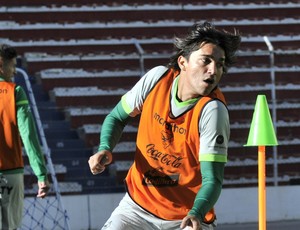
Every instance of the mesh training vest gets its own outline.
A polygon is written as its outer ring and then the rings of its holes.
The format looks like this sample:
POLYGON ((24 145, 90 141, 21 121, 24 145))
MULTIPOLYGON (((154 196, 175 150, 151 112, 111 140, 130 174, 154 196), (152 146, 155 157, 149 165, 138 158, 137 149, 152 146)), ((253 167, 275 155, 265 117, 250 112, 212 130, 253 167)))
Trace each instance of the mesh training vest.
POLYGON ((19 134, 17 123, 16 113, 15 84, 8 82, 0 82, 0 142, 0 171, 6 170, 15 169, 24 167, 22 155, 22 151, 21 140, 19 134))
MULTIPOLYGON (((137 140, 137 146, 134 163, 129 170, 125 181, 127 186, 128 192, 134 201, 146 210, 162 219, 171 220, 178 220, 184 218, 192 207, 196 195, 201 186, 202 180, 200 172, 199 153, 199 129, 198 124, 202 109, 210 100, 219 99, 225 103, 224 97, 219 89, 214 90, 209 96, 203 97, 198 101, 194 107, 179 117, 174 119, 170 118, 170 99, 172 83, 178 73, 169 69, 165 74, 157 83, 147 97, 144 103, 139 125, 137 140)), ((206 222, 214 221, 215 216, 213 208, 206 216, 206 222)))

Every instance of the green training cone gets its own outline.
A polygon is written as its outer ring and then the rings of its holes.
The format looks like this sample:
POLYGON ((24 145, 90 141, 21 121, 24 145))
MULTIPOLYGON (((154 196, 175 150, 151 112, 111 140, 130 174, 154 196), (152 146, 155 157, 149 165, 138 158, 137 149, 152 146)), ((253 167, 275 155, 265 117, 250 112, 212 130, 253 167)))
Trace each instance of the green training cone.
POLYGON ((254 112, 252 120, 249 134, 247 144, 243 146, 273 146, 278 145, 277 139, 275 133, 270 113, 265 95, 258 95, 257 98, 254 112))

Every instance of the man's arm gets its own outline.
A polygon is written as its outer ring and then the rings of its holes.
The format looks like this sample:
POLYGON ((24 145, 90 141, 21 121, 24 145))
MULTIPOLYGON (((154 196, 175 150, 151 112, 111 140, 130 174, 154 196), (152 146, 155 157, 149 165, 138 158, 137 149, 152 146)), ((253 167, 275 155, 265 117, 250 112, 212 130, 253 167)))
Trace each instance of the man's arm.
POLYGON ((121 100, 114 108, 106 117, 102 125, 102 127, 100 133, 100 144, 98 150, 107 150, 112 151, 113 149, 119 141, 122 134, 124 128, 127 124, 130 118, 130 117, 125 111, 122 105, 121 100))
POLYGON ((208 211, 213 208, 214 205, 217 201, 221 192, 224 174, 224 169, 225 163, 204 161, 200 162, 201 166, 202 181, 202 185, 195 198, 193 207, 188 214, 183 220, 181 224, 181 228, 185 228, 187 226, 192 226, 196 229, 199 228, 201 223, 205 220, 205 216, 208 211))
POLYGON ((35 125, 29 104, 27 97, 23 89, 19 85, 16 88, 16 95, 17 117, 18 127, 21 138, 22 138, 23 144, 29 159, 30 165, 38 179, 38 186, 39 188, 38 193, 38 197, 45 197, 49 189, 49 184, 47 176, 47 170, 45 160, 41 150, 40 144, 39 142, 35 125))
POLYGON ((194 215, 201 221, 203 221, 207 212, 212 208, 217 201, 221 192, 224 174, 224 169, 225 163, 217 162, 211 162, 205 161, 201 163, 202 185, 196 196, 193 207, 189 213, 190 215, 194 215))
POLYGON ((16 88, 17 119, 19 131, 23 142, 24 147, 29 158, 30 164, 39 181, 47 181, 47 171, 44 157, 42 153, 40 145, 37 134, 35 125, 29 104, 27 97, 24 91, 20 86, 16 88))

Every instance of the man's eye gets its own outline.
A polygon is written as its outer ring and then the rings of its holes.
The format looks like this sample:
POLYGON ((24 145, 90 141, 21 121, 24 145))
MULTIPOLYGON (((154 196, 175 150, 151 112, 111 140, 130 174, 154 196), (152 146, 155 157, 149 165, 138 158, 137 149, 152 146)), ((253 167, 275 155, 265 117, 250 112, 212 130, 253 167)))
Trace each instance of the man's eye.
POLYGON ((208 64, 212 61, 208 58, 203 58, 202 61, 204 64, 208 64))
POLYGON ((224 67, 224 63, 223 62, 219 62, 218 64, 217 62, 217 67, 219 68, 223 68, 224 67))

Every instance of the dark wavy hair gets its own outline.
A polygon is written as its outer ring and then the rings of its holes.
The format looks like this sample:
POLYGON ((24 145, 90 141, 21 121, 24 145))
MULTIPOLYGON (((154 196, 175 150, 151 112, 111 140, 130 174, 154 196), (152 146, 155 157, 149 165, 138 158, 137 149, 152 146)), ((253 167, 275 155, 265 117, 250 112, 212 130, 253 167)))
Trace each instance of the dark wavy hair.
POLYGON ((241 40, 241 36, 239 34, 235 29, 233 33, 228 32, 224 30, 218 30, 210 23, 206 21, 203 24, 197 23, 192 26, 189 31, 186 37, 182 38, 176 37, 174 39, 174 48, 175 54, 171 57, 169 62, 168 67, 173 68, 177 70, 181 70, 180 69, 177 62, 179 56, 183 56, 188 60, 192 52, 198 50, 202 43, 212 43, 219 46, 224 50, 225 54, 225 58, 224 73, 228 72, 228 68, 234 64, 236 60, 236 53, 239 48, 241 40))
POLYGON ((8 61, 12 59, 17 57, 17 52, 14 47, 11 46, 6 44, 1 44, 0 47, 0 56, 4 61, 8 61))

